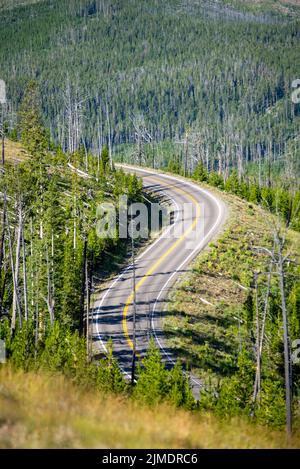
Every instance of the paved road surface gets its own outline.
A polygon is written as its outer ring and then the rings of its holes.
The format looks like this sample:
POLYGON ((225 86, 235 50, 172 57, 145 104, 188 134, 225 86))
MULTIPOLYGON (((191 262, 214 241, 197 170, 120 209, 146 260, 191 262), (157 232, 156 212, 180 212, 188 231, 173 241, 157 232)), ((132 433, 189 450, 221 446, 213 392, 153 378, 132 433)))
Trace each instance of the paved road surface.
MULTIPOLYGON (((170 352, 164 343, 162 328, 162 318, 170 289, 179 276, 186 272, 191 262, 219 231, 226 216, 226 206, 210 192, 187 180, 138 168, 124 167, 126 171, 134 172, 143 179, 144 188, 168 199, 171 205, 173 216, 173 221, 136 259, 136 293, 137 311, 136 328, 137 350, 140 357, 145 353, 150 334, 154 336, 165 360, 171 365, 173 360, 170 352)), ((128 265, 111 283, 101 294, 95 305, 93 316, 93 338, 97 348, 105 349, 108 339, 112 338, 114 352, 123 371, 129 375, 131 368, 132 346, 133 278, 132 267, 128 265)), ((197 379, 191 377, 193 388, 196 396, 199 391, 200 384, 197 379)))

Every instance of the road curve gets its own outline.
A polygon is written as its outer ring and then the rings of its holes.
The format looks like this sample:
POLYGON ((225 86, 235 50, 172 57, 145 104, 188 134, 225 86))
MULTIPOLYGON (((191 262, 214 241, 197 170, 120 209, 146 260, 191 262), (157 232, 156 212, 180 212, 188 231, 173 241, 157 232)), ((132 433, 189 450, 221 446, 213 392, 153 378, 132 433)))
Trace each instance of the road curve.
MULTIPOLYGON (((162 329, 162 320, 170 289, 179 276, 186 272, 190 263, 197 255, 216 235, 220 230, 226 216, 226 208, 223 202, 210 192, 187 180, 182 178, 135 167, 123 166, 124 171, 134 172, 143 179, 144 190, 162 195, 169 200, 173 211, 173 221, 136 259, 136 302, 137 306, 136 327, 136 338, 137 350, 139 357, 143 356, 147 348, 148 341, 151 334, 155 339, 167 363, 172 364, 173 360, 170 352, 164 343, 162 329)), ((131 368, 132 344, 133 281, 132 266, 129 265, 113 279, 109 286, 104 289, 95 303, 93 311, 93 342, 105 352, 107 342, 111 337, 113 344, 113 349, 122 370, 129 375, 131 368)), ((195 394, 199 391, 200 383, 192 376, 192 382, 195 394)))

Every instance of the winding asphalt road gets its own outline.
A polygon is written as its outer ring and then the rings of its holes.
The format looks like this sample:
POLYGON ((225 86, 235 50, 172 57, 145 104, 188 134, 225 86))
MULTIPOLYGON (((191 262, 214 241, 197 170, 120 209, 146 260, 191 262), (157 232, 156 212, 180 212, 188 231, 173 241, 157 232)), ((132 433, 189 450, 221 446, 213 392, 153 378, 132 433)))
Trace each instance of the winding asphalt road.
MULTIPOLYGON (((218 233, 226 217, 226 208, 223 202, 209 191, 185 179, 135 167, 123 166, 124 171, 134 172, 142 178, 145 191, 151 192, 168 199, 173 213, 172 222, 141 253, 136 259, 136 302, 137 306, 136 325, 136 335, 137 353, 141 358, 145 353, 150 335, 154 337, 167 363, 172 364, 173 360, 170 352, 164 343, 162 327, 162 319, 170 290, 179 276, 186 272, 191 262, 197 255, 218 233)), ((126 374, 130 375, 132 351, 133 277, 132 267, 130 264, 118 275, 113 279, 109 286, 102 291, 94 306, 93 319, 93 338, 95 346, 105 351, 107 341, 111 338, 113 342, 113 349, 121 368, 126 374)), ((200 384, 197 379, 191 377, 194 393, 199 392, 200 384)))

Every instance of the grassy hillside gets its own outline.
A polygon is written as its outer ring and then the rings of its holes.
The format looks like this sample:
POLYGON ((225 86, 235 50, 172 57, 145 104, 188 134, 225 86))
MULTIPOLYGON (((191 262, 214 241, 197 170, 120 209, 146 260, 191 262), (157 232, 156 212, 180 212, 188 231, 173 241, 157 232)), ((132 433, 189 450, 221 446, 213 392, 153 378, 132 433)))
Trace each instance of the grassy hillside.
MULTIPOLYGON (((17 143, 6 140, 7 165, 1 174, 0 337, 6 340, 9 363, 29 373, 0 368, 0 443, 5 447, 284 447, 283 433, 272 431, 285 425, 285 408, 281 296, 276 275, 271 280, 263 332, 262 385, 254 405, 252 400, 255 377, 255 351, 262 323, 268 259, 254 248, 258 245, 272 249, 272 225, 276 209, 286 224, 294 223, 297 201, 300 147, 299 140, 300 107, 291 97, 292 81, 298 77, 300 36, 297 1, 271 1, 125 0, 48 0, 0 3, 0 67, 9 92, 4 127, 12 138, 20 138, 31 157, 17 143), (113 170, 111 155, 119 159, 185 174, 245 198, 248 202, 216 190, 230 208, 230 218, 222 235, 196 260, 190 273, 171 295, 164 322, 168 344, 175 356, 179 357, 205 384, 199 403, 191 402, 189 386, 179 365, 167 372, 156 349, 150 353, 149 364, 140 369, 135 388, 127 386, 110 351, 99 365, 86 359, 89 352, 85 339, 93 276, 113 257, 125 254, 129 245, 118 238, 103 240, 97 236, 97 205, 108 200, 117 205, 119 194, 127 193, 130 202, 142 200, 141 183, 135 177, 113 170), (81 178, 68 163, 87 172, 90 177, 81 178), (140 404, 150 397, 154 407, 147 408, 140 404), (265 213, 255 202, 269 207, 273 215, 265 213), (254 272, 261 274, 254 292, 254 272), (167 406, 177 402, 179 411, 167 406), (198 410, 188 414, 182 408, 198 410), (269 424, 268 430, 256 425, 269 424), (151 387, 154 375, 156 388, 151 387)), ((291 342, 300 335, 299 235, 289 230, 285 250, 290 260, 285 266, 285 292, 291 342)), ((291 446, 298 446, 300 367, 293 364, 292 401, 296 431, 291 446)))
POLYGON ((20 142, 15 142, 11 140, 6 139, 5 142, 5 159, 10 162, 15 162, 17 163, 23 161, 28 157, 28 153, 23 147, 20 142))
MULTIPOLYGON (((275 448, 287 446, 283 432, 267 431, 262 427, 250 425, 241 420, 234 420, 224 423, 208 414, 200 416, 166 406, 160 406, 153 409, 139 407, 132 402, 118 398, 84 391, 78 388, 58 374, 53 376, 48 375, 17 372, 3 366, 0 370, 0 448, 7 448, 275 448)), ((296 435, 288 447, 299 447, 300 437, 296 435)))
MULTIPOLYGON (((266 247, 272 250, 275 218, 256 205, 216 190, 216 194, 226 202, 230 211, 227 223, 221 236, 214 242, 196 259, 188 275, 183 278, 172 293, 168 303, 164 323, 168 345, 176 356, 180 357, 189 367, 194 374, 202 378, 203 382, 218 388, 225 378, 233 379, 237 371, 238 358, 242 349, 253 351, 255 346, 255 307, 254 272, 268 272, 270 260, 264 253, 257 251, 256 247, 266 247)), ((280 298, 278 292, 278 280, 275 274, 272 279, 262 358, 262 379, 278 380, 282 384, 282 318, 280 298)), ((292 263, 286 270, 286 285, 291 342, 298 337, 298 333, 299 301, 299 283, 292 283, 299 275, 296 265, 292 263)), ((288 229, 286 251, 293 261, 299 262, 300 233, 288 229)), ((260 322, 264 305, 267 279, 266 275, 260 275, 258 281, 258 303, 260 322)), ((271 400, 269 410, 265 418, 272 424, 272 409, 280 409, 284 418, 284 394, 280 393, 282 401, 275 404, 275 394, 271 400)), ((297 365, 293 365, 294 396, 297 396, 298 390, 299 369, 297 365)))

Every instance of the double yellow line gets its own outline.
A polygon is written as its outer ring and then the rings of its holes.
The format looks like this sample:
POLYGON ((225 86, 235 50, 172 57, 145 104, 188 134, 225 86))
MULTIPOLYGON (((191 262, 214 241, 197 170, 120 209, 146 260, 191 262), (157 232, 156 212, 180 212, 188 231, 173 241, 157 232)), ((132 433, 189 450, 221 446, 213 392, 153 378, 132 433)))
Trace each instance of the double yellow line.
MULTIPOLYGON (((184 234, 161 256, 149 269, 136 285, 135 292, 137 292, 146 280, 165 259, 185 240, 189 233, 193 231, 197 224, 200 213, 200 208, 198 203, 196 199, 191 195, 187 192, 179 188, 174 188, 175 192, 182 193, 185 195, 195 204, 197 209, 195 218, 192 224, 184 234)), ((123 330, 128 344, 131 349, 133 349, 133 344, 131 339, 129 335, 127 321, 128 311, 130 306, 133 301, 134 291, 127 298, 123 312, 123 318, 122 322, 123 326, 123 330)), ((153 178, 149 178, 155 182, 160 183, 162 182, 158 180, 153 178)))

